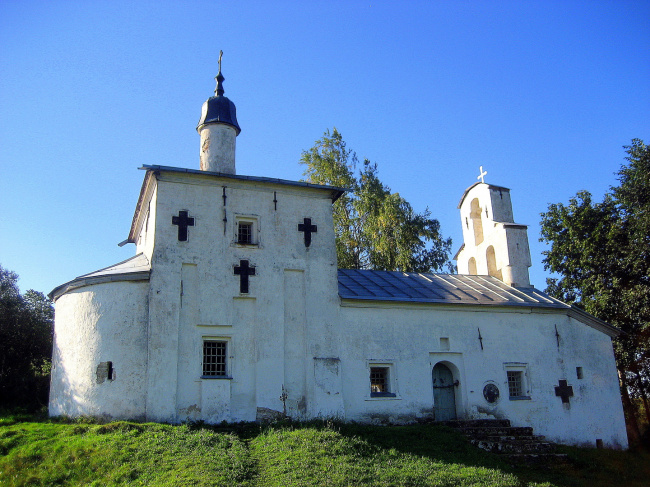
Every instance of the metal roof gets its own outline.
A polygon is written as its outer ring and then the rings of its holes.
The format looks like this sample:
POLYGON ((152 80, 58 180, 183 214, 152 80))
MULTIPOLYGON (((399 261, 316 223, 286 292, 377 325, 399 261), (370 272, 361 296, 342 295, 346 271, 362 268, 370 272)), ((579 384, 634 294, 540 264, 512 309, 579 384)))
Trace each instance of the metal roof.
POLYGON ((515 288, 507 285, 495 277, 487 276, 444 274, 429 274, 383 271, 338 269, 338 287, 340 298, 347 299, 383 301, 396 301, 418 303, 458 304, 463 305, 516 306, 570 309, 568 305, 534 288, 515 288))
POLYGON ((151 267, 149 260, 142 252, 126 260, 114 265, 80 276, 53 289, 48 295, 52 299, 56 299, 70 290, 89 285, 107 282, 134 280, 148 280, 149 278, 151 267))
POLYGON ((258 182, 301 187, 319 189, 332 191, 332 202, 334 202, 349 189, 326 185, 315 184, 307 182, 287 180, 275 178, 251 176, 232 174, 227 174, 216 172, 157 165, 148 165, 144 164, 140 169, 150 171, 160 171, 200 175, 246 181, 258 182))

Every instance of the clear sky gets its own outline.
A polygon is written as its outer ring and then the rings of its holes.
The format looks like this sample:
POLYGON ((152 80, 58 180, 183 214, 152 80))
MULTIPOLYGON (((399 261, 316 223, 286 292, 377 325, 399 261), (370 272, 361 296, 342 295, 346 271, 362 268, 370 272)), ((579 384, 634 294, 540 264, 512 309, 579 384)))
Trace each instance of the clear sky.
POLYGON ((461 193, 477 180, 480 164, 488 171, 486 182, 511 188, 516 222, 529 225, 532 261, 531 283, 544 290, 545 282, 539 238, 539 215, 553 202, 565 202, 578 191, 586 188, 599 198, 617 181, 614 174, 625 161, 623 147, 636 137, 650 143, 650 2, 644 1, 350 1, 56 1, 2 0, 0 10, 0 265, 20 274, 19 288, 47 292, 70 279, 131 257, 135 246, 116 246, 127 237, 143 176, 141 164, 156 164, 199 169, 199 137, 195 130, 203 101, 213 94, 219 49, 223 51, 226 96, 236 103, 241 133, 237 140, 237 173, 297 180, 303 174, 298 158, 329 128, 336 127, 356 154, 379 164, 379 177, 421 212, 428 206, 457 250, 463 240, 457 206, 461 193))

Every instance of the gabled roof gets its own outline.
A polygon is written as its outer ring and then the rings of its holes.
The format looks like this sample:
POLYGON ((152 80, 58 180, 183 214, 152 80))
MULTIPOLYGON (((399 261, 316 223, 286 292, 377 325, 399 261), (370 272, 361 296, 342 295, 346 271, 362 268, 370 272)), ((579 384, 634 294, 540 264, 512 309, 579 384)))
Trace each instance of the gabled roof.
POLYGON ((56 299, 60 296, 73 289, 89 285, 107 282, 134 280, 148 280, 151 268, 148 258, 141 253, 135 256, 116 264, 78 277, 55 288, 47 295, 51 299, 56 299))
POLYGON ((556 309, 612 337, 620 335, 618 329, 579 309, 568 305, 534 288, 516 288, 507 285, 495 277, 487 276, 447 274, 430 274, 383 271, 338 269, 338 286, 339 296, 345 300, 360 300, 434 304, 491 307, 515 307, 556 309))
POLYGON ((500 186, 490 184, 486 183, 476 182, 466 189, 461 197, 461 198, 458 204, 457 209, 460 209, 463 203, 463 202, 467 195, 472 189, 478 185, 483 185, 488 187, 491 189, 493 189, 507 192, 511 191, 509 190, 511 189, 500 186))

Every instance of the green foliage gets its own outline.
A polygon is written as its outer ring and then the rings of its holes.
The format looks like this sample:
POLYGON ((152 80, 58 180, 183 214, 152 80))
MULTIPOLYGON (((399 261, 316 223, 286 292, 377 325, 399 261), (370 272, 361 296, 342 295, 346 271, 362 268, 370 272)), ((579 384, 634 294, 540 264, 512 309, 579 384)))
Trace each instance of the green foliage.
POLYGON ((0 406, 20 406, 37 407, 47 402, 51 361, 52 344, 53 308, 51 303, 42 293, 30 290, 22 296, 17 285, 18 277, 16 273, 0 267, 0 406))
POLYGON ((474 486, 498 487, 515 486, 607 486, 615 484, 630 486, 646 485, 650 472, 650 455, 646 452, 625 452, 564 447, 563 451, 569 455, 570 464, 512 468, 496 456, 473 447, 457 432, 440 425, 374 426, 326 422, 296 423, 285 421, 271 425, 245 424, 221 426, 142 424, 121 421, 105 424, 54 421, 30 422, 17 418, 7 421, 0 418, 0 486, 84 485, 219 486, 474 486))
MULTIPOLYGON (((616 341, 617 364, 621 371, 632 371, 647 384, 650 372, 650 148, 635 138, 627 149, 627 165, 623 165, 617 174, 619 182, 599 203, 593 201, 590 193, 581 190, 566 206, 560 203, 550 205, 548 211, 542 214, 542 236, 540 240, 551 244, 550 250, 544 252, 544 266, 561 277, 547 280, 549 293, 569 303, 574 303, 588 312, 622 329, 626 333, 616 341)), ((635 380, 636 388, 644 385, 635 380)))
POLYGON ((340 268, 390 270, 417 272, 441 271, 445 265, 450 270, 454 269, 448 258, 451 247, 451 239, 441 237, 439 221, 432 219, 428 208, 422 213, 415 212, 409 203, 397 193, 392 193, 389 187, 382 183, 377 174, 377 165, 365 159, 357 176, 357 155, 347 147, 340 133, 335 129, 330 133, 328 129, 311 149, 303 152, 300 163, 306 166, 304 175, 310 183, 330 185, 350 189, 333 206, 338 264, 340 268))

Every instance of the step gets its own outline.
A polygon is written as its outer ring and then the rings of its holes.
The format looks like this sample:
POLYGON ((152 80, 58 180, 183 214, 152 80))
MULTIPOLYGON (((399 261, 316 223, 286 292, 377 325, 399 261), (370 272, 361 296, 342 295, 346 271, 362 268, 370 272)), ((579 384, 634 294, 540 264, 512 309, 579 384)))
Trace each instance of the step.
POLYGON ((536 442, 524 443, 516 441, 488 441, 472 439, 471 438, 470 443, 484 450, 496 453, 516 453, 520 454, 525 453, 537 454, 544 453, 551 453, 555 451, 555 445, 547 442, 536 442))
POLYGON ((506 419, 475 419, 473 420, 451 420, 443 422, 445 425, 456 428, 484 427, 510 427, 510 420, 506 419))
POLYGON ((545 438, 544 436, 530 435, 481 435, 467 435, 467 438, 478 440, 486 441, 499 442, 513 442, 515 441, 523 443, 537 443, 544 442, 545 438))
POLYGON ((533 435, 533 427, 459 427, 457 430, 464 434, 473 436, 477 435, 490 436, 529 436, 533 435))
POLYGON ((530 465, 543 465, 563 463, 568 463, 568 454, 550 453, 524 453, 522 454, 510 454, 504 455, 510 463, 519 465, 523 464, 530 465))

